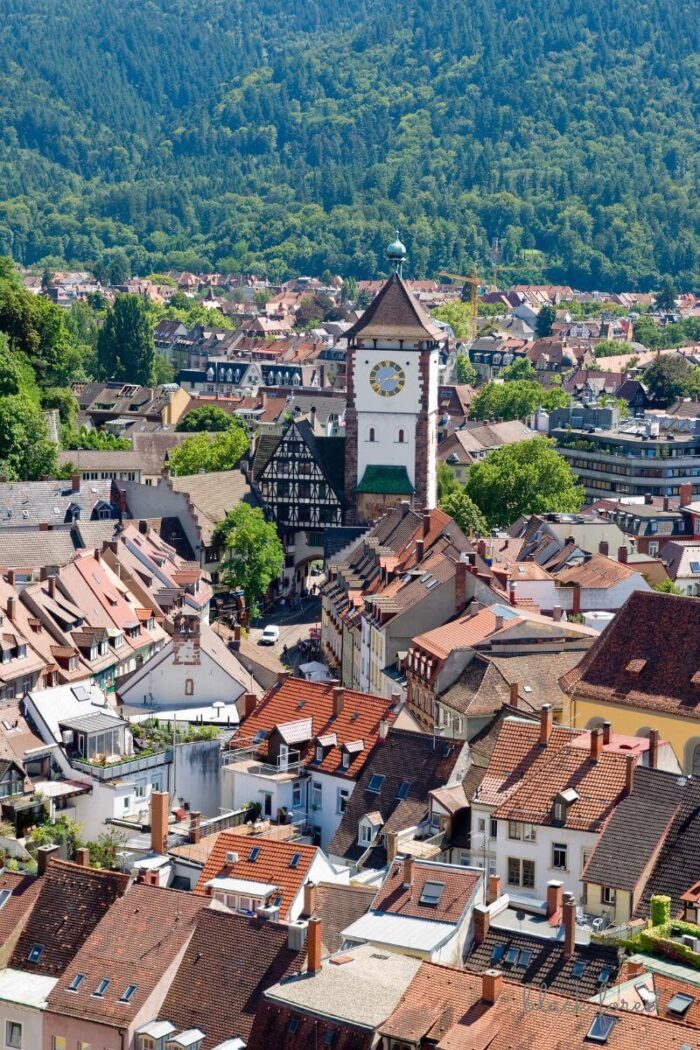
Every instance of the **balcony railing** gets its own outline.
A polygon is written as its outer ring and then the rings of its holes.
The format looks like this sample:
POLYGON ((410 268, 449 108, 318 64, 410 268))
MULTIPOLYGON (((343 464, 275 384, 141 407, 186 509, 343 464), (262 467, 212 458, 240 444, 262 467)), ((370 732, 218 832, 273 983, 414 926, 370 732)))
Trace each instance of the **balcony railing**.
POLYGON ((252 775, 268 777, 274 777, 287 774, 298 775, 304 768, 300 758, 300 751, 290 750, 287 756, 278 756, 277 760, 273 762, 258 759, 257 747, 253 744, 237 748, 222 750, 221 755, 221 766, 231 766, 241 762, 253 763, 247 771, 252 775))
POLYGON ((145 756, 132 755, 119 757, 114 761, 109 761, 104 764, 91 762, 84 759, 75 758, 71 760, 71 765, 76 769, 100 780, 109 780, 119 778, 153 768, 173 761, 173 753, 171 748, 167 748, 161 751, 145 756))

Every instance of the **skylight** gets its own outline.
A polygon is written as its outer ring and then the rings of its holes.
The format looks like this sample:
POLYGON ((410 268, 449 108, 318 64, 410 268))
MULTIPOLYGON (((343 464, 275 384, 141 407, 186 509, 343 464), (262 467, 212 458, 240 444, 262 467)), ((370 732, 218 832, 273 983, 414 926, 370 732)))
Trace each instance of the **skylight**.
POLYGON ((298 868, 297 867, 301 858, 301 853, 297 852, 292 855, 288 866, 292 869, 298 868))
POLYGON ((606 1043, 614 1025, 616 1022, 617 1018, 602 1013, 597 1015, 588 1031, 586 1038, 592 1041, 603 1044, 606 1043))
POLYGON ((12 891, 7 889, 3 889, 0 893, 0 909, 5 904, 11 895, 12 891))
POLYGON ((407 797, 411 786, 411 782, 407 780, 403 780, 400 785, 397 794, 397 799, 401 800, 405 800, 407 797))
POLYGON ((610 969, 606 967, 601 970, 598 976, 598 983, 607 985, 610 981, 611 975, 610 969))
POLYGON ((578 960, 574 965, 572 971, 572 977, 577 980, 582 978, 585 972, 586 968, 585 962, 578 960))
POLYGON ((293 1036, 298 1031, 300 1024, 299 1018, 292 1018, 289 1023, 288 1028, 288 1033, 293 1036))
POLYGON ((77 992, 80 986, 83 982, 85 978, 85 973, 76 973, 67 989, 72 992, 77 992))
POLYGON ((248 859, 249 862, 254 862, 258 859, 260 852, 260 847, 256 846, 251 849, 248 859))
POLYGON ((373 774, 371 778, 366 790, 373 793, 379 793, 385 780, 385 775, 373 774))
POLYGON ((332 1046, 335 1040, 336 1032, 333 1030, 327 1030, 324 1036, 323 1043, 324 1046, 332 1046))
POLYGON ((109 979, 104 978, 100 980, 100 981, 95 991, 92 993, 94 997, 103 997, 107 989, 111 983, 109 979))
POLYGON ((259 729, 255 734, 254 743, 258 743, 262 742, 265 738, 265 732, 263 729, 259 729))
POLYGON ((667 1011, 678 1016, 684 1016, 694 1001, 693 997, 684 993, 676 993, 667 1004, 667 1011))
POLYGON ((508 950, 505 957, 505 962, 510 965, 514 965, 518 959, 519 951, 517 948, 510 947, 508 950))
POLYGON ((28 961, 33 963, 37 963, 41 956, 45 946, 38 944, 34 944, 30 950, 28 957, 28 961))
POLYGON ((501 944, 495 946, 492 952, 491 957, 491 965, 494 965, 500 963, 505 953, 505 945, 501 944))
POLYGON ((137 989, 137 985, 133 984, 129 984, 122 995, 119 1000, 120 1002, 125 1003, 129 1003, 137 989))
POLYGON ((445 883, 434 881, 427 881, 424 885, 419 901, 421 905, 436 906, 439 904, 445 888, 445 883))
POLYGON ((530 965, 532 958, 532 951, 528 950, 521 950, 519 954, 517 966, 520 968, 526 969, 530 965))

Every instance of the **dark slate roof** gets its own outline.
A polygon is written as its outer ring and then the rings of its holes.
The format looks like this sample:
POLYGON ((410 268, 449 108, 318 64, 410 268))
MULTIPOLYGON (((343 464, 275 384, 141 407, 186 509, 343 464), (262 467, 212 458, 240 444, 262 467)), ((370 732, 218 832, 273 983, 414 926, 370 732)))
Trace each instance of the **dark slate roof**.
POLYGON ((413 295, 409 287, 398 274, 393 274, 385 283, 370 305, 355 324, 344 334, 349 341, 359 337, 366 339, 405 339, 411 341, 443 341, 445 336, 443 331, 430 316, 413 295))
POLYGON ((111 480, 82 482, 80 491, 74 492, 70 481, 52 480, 48 481, 24 481, 0 483, 0 527, 30 526, 45 523, 59 525, 72 520, 75 510, 79 511, 80 520, 90 520, 97 504, 102 502, 109 505, 111 501, 111 480))
POLYGON ((678 778, 679 784, 681 779, 685 779, 679 808, 635 913, 639 917, 648 917, 650 900, 654 894, 669 894, 672 900, 672 915, 676 916, 683 913, 683 905, 679 897, 695 883, 700 869, 700 782, 695 778, 678 778))
POLYGON ((341 496, 344 490, 345 452, 345 437, 319 437, 314 434, 311 424, 304 419, 295 424, 299 432, 324 474, 328 482, 333 488, 337 495, 341 496))
POLYGON ((263 470, 273 455, 281 439, 279 435, 261 433, 258 437, 253 462, 252 471, 253 477, 256 481, 260 476, 263 470))
POLYGON ((202 1050, 209 1050, 227 1039, 238 1036, 247 1040, 264 991, 290 974, 300 972, 305 964, 306 950, 295 951, 288 948, 288 926, 208 909, 198 915, 196 929, 158 1015, 170 1021, 179 1029, 198 1028, 206 1034, 202 1050))
POLYGON ((327 561, 347 546, 354 540, 357 539, 367 531, 365 527, 341 527, 326 528, 323 535, 324 545, 324 560, 327 561))
POLYGON ((374 465, 368 465, 365 470, 361 481, 356 487, 355 491, 359 493, 412 495, 415 490, 408 476, 406 468, 402 466, 374 465))
POLYGON ((10 960, 12 968, 59 978, 116 899, 125 893, 130 880, 126 874, 81 867, 71 863, 52 859, 40 881, 40 888, 36 904, 19 938, 10 960), (36 962, 29 962, 29 955, 34 945, 42 945, 42 952, 36 962))
POLYGON ((616 808, 598 841, 582 877, 584 882, 630 891, 634 889, 656 851, 663 844, 681 804, 684 792, 681 782, 685 779, 673 774, 639 766, 635 771, 633 790, 616 808))
MULTIPOLYGON (((447 783, 461 755, 461 741, 454 745, 439 739, 435 747, 432 736, 411 731, 391 729, 385 741, 379 741, 366 761, 339 826, 327 852, 350 861, 358 860, 366 848, 358 844, 358 827, 361 816, 370 811, 378 811, 386 823, 402 801, 428 804, 428 792, 447 783), (372 775, 383 775, 385 779, 378 793, 367 791, 372 775), (404 801, 396 797, 403 781, 409 781, 410 785, 404 801)), ((382 868, 386 863, 386 851, 383 844, 378 844, 372 850, 364 865, 370 868, 382 868)))
POLYGON ((343 942, 342 931, 344 930, 368 911, 376 894, 376 889, 370 886, 335 883, 319 883, 316 888, 314 914, 321 919, 322 951, 325 956, 335 954, 340 948, 343 942))
POLYGON ((475 947, 465 961, 465 969, 479 973, 496 966, 508 980, 526 984, 534 983, 539 986, 546 986, 547 990, 585 1000, 600 992, 599 974, 606 968, 610 971, 610 983, 614 983, 620 967, 620 962, 616 948, 599 944, 577 945, 572 959, 565 959, 563 941, 550 938, 540 938, 515 931, 503 930, 491 927, 483 943, 475 947), (532 953, 529 964, 523 967, 507 964, 505 955, 510 947, 532 953), (573 969, 577 962, 585 963, 585 970, 580 978, 573 977, 573 969), (494 949, 502 945, 506 951, 496 964, 494 957, 494 949))
POLYGON ((347 1024, 297 1011, 292 1008, 272 1002, 264 1001, 257 1013, 254 1026, 247 1044, 247 1050, 307 1050, 329 1046, 334 1050, 371 1050, 374 1043, 374 1034, 371 1030, 354 1028, 347 1024), (332 1038, 332 1042, 326 1043, 326 1037, 332 1038))

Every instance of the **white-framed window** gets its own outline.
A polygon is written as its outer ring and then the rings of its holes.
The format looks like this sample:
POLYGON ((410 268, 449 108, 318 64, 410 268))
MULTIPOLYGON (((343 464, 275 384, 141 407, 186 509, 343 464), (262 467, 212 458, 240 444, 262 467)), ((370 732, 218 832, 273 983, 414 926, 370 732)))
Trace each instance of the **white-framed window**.
POLYGON ((359 844, 363 846, 367 846, 371 845, 373 838, 373 830, 371 826, 367 824, 359 824, 359 844))
POLYGON ((511 840, 520 840, 522 837, 522 827, 519 822, 509 821, 508 826, 508 838, 511 840))
POLYGON ((313 809, 319 809, 322 804, 322 782, 316 781, 312 781, 311 805, 313 809))
POLYGON ((297 780, 293 782, 292 791, 292 807, 296 809, 302 806, 303 793, 301 780, 297 780))
POLYGON ((484 833, 486 829, 486 819, 482 817, 478 819, 478 831, 484 833))
POLYGON ((608 887, 601 887, 601 900, 603 904, 615 906, 616 901, 616 892, 614 888, 608 887))
POLYGON ((194 682, 192 678, 187 678, 185 682, 185 696, 192 696, 194 691, 194 682))
POLYGON ((563 802, 555 802, 554 807, 554 818, 556 822, 560 823, 564 823, 566 818, 566 808, 563 802))
POLYGON ((489 837, 493 839, 497 838, 498 821, 494 818, 490 818, 490 822, 489 837))
POLYGON ((509 885, 520 886, 524 888, 534 888, 535 882, 535 865, 534 861, 517 858, 508 858, 507 863, 507 876, 509 885))
POLYGON ((66 1038, 62 1036, 54 1035, 52 1038, 52 1050, 67 1050, 67 1045, 66 1038))
POLYGON ((22 1050, 22 1023, 12 1020, 7 1020, 5 1026, 5 1043, 6 1047, 16 1050, 22 1050))
POLYGON ((320 763, 323 761, 324 753, 324 748, 320 745, 316 745, 316 761, 320 763))
POLYGON ((558 869, 567 870, 567 845, 562 843, 554 843, 552 847, 552 867, 558 869))
POLYGON ((344 814, 350 794, 349 788, 338 788, 337 793, 337 814, 344 814))
POLYGON ((536 827, 532 824, 522 824, 522 835, 523 841, 534 842, 536 841, 536 827))

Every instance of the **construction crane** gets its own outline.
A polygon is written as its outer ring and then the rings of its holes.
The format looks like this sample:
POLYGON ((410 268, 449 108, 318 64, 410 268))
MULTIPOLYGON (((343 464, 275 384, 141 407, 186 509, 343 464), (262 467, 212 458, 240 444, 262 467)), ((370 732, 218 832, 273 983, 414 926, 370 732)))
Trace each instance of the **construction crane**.
POLYGON ((446 277, 452 280, 463 282, 463 287, 470 286, 470 293, 469 298, 471 309, 471 338, 475 337, 477 328, 478 306, 478 290, 481 284, 481 280, 474 269, 471 275, 467 276, 446 272, 439 272, 437 276, 446 277))

